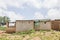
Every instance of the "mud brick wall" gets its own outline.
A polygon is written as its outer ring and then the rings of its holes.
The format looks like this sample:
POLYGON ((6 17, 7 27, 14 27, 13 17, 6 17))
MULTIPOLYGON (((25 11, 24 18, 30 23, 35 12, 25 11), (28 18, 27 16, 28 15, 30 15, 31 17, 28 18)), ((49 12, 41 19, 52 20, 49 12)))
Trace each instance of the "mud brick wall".
POLYGON ((32 20, 17 20, 16 23, 16 32, 27 31, 33 29, 34 29, 34 21, 32 20))

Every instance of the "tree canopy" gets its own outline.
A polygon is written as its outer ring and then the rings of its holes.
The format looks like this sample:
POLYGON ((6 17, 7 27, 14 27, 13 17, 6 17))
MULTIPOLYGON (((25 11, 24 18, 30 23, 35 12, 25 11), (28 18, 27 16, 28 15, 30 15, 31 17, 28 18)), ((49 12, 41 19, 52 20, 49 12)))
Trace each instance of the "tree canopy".
POLYGON ((2 16, 4 17, 0 16, 0 23, 5 23, 10 21, 10 18, 6 16, 2 16))

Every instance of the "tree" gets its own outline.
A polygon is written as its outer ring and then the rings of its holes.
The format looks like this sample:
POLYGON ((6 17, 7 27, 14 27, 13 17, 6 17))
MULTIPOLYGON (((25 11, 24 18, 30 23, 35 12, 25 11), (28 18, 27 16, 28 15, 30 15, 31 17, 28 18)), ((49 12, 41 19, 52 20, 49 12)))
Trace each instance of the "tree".
POLYGON ((0 16, 0 24, 2 21, 3 17, 0 16))
POLYGON ((5 23, 10 21, 10 18, 6 16, 3 17, 3 22, 5 23))
POLYGON ((10 20, 10 18, 6 16, 2 17, 1 15, 0 18, 0 25, 5 25, 7 21, 8 23, 10 20))

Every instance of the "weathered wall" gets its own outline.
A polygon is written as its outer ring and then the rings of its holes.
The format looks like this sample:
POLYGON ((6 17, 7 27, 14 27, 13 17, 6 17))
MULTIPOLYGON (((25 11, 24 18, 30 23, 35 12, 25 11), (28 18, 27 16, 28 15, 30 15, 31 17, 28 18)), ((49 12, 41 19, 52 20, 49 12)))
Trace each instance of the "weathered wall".
POLYGON ((41 22, 40 25, 40 29, 43 30, 51 30, 51 22, 48 22, 44 23, 46 22, 41 22))
POLYGON ((34 21, 32 20, 17 20, 16 23, 16 32, 27 31, 33 29, 34 25, 34 21))
POLYGON ((9 33, 11 33, 16 32, 16 28, 15 27, 13 28, 6 28, 6 32, 9 33))
POLYGON ((16 23, 14 22, 7 22, 6 24, 7 26, 6 31, 7 33, 11 33, 16 31, 16 24, 13 25, 9 25, 9 23, 16 23))
POLYGON ((50 22, 52 23, 52 29, 55 30, 60 30, 60 21, 54 21, 50 22))
POLYGON ((46 22, 42 21, 44 22, 40 22, 38 26, 35 26, 35 30, 51 30, 51 22, 50 21, 46 22))

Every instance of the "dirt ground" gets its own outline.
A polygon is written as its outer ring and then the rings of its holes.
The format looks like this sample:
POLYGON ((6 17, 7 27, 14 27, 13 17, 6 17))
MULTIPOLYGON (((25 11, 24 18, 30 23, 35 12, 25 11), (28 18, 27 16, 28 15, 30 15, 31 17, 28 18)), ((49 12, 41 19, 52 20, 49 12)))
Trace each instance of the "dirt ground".
MULTIPOLYGON (((23 37, 22 37, 18 35, 14 35, 14 36, 10 34, 6 33, 6 31, 4 31, 0 30, 0 40, 4 40, 3 39, 5 40, 5 38, 9 40, 19 40, 17 39, 21 40, 19 39, 23 40, 27 40, 31 37, 28 35, 27 35, 23 37)), ((30 40, 41 40, 38 36, 36 37, 34 37, 30 40)))
POLYGON ((4 31, 0 30, 0 34, 6 33, 6 31, 4 31))
POLYGON ((14 34, 9 34, 4 31, 1 31, 0 29, 0 40, 60 40, 60 31, 38 31, 34 33, 28 34, 21 34, 23 35, 19 34, 20 35, 14 34), (53 37, 53 38, 52 39, 52 37, 53 37))

